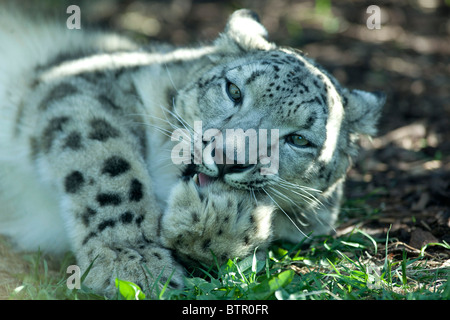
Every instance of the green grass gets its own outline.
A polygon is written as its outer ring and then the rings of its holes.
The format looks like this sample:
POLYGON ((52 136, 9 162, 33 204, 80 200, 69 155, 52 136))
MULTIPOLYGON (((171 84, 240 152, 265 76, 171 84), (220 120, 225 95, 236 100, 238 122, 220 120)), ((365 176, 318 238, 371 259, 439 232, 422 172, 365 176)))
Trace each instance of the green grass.
MULTIPOLYGON (((423 248, 422 254, 416 257, 409 257, 405 252, 396 260, 387 250, 390 239, 375 239, 356 228, 351 234, 339 238, 327 237, 315 237, 310 244, 295 245, 284 243, 276 243, 266 252, 263 260, 254 255, 242 260, 237 259, 229 260, 226 264, 188 270, 191 274, 185 279, 185 290, 164 290, 157 293, 157 298, 166 300, 205 299, 247 300, 286 299, 305 300, 333 300, 340 299, 349 300, 382 299, 394 300, 405 299, 421 299, 446 300, 450 298, 450 272, 448 266, 429 267, 429 259, 425 253, 428 248, 423 248), (384 259, 375 258, 384 255, 384 259)), ((104 299, 94 294, 83 286, 80 290, 69 290, 66 285, 68 275, 65 271, 68 265, 73 264, 73 257, 68 257, 61 265, 59 272, 50 273, 45 259, 38 253, 29 260, 34 270, 24 278, 24 284, 10 296, 15 299, 104 299)), ((446 249, 450 249, 447 243, 436 244, 446 249)), ((116 299, 125 299, 118 292, 116 299)))

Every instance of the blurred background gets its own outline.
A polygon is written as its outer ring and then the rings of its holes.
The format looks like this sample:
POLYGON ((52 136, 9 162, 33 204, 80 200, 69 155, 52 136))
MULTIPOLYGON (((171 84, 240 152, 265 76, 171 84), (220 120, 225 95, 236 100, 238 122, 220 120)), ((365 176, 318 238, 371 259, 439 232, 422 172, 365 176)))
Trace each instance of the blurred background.
POLYGON ((373 235, 384 236, 391 225, 390 237, 395 237, 410 247, 419 248, 427 242, 450 241, 450 24, 450 0, 438 0, 352 1, 311 0, 307 1, 279 0, 206 1, 183 0, 161 1, 115 1, 111 0, 81 1, 42 0, 36 1, 20 0, 20 6, 32 15, 48 13, 64 20, 68 18, 66 8, 73 3, 80 7, 82 30, 93 26, 107 30, 116 30, 143 42, 156 41, 185 45, 213 40, 223 28, 229 15, 236 9, 249 8, 257 12, 270 35, 270 40, 278 44, 299 48, 322 64, 346 87, 372 91, 379 90, 387 93, 388 98, 380 124, 378 136, 371 140, 363 139, 360 144, 364 147, 354 168, 350 171, 340 227, 338 231, 342 233, 356 225, 373 235), (366 24, 370 14, 365 11, 372 3, 380 7, 381 29, 369 29, 366 24))

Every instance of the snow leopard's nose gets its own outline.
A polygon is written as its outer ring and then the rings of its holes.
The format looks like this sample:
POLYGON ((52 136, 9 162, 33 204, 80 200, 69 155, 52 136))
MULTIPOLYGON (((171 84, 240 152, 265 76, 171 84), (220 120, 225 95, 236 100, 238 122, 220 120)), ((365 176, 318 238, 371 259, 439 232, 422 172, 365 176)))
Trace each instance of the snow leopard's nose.
POLYGON ((221 137, 214 137, 207 143, 204 142, 204 146, 202 158, 203 160, 203 165, 212 171, 216 171, 218 177, 223 177, 227 174, 243 173, 251 170, 255 168, 257 163, 257 149, 257 143, 252 140, 253 143, 246 144, 245 136, 241 137, 234 134, 229 139, 221 137))
POLYGON ((238 173, 242 173, 252 170, 256 165, 256 161, 251 162, 249 158, 248 150, 246 150, 245 146, 235 145, 228 145, 224 144, 216 147, 211 153, 212 157, 218 160, 216 163, 219 172, 219 176, 222 177, 228 174, 238 173), (227 150, 230 151, 232 152, 227 152, 227 150))

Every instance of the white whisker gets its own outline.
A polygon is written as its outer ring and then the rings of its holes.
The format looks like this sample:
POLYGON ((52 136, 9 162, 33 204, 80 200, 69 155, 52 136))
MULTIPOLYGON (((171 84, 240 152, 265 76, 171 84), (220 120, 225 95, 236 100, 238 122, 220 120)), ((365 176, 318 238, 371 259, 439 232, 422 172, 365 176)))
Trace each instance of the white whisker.
POLYGON ((316 204, 320 207, 324 207, 324 205, 321 200, 319 200, 316 196, 311 193, 312 192, 322 193, 322 191, 313 188, 292 183, 285 180, 279 177, 277 181, 279 186, 284 188, 285 189, 289 190, 289 191, 298 195, 305 199, 307 199, 310 201, 309 204, 316 204), (299 192, 292 190, 294 189, 299 191, 299 192))
POLYGON ((284 189, 299 196, 303 199, 308 200, 306 201, 309 205, 320 204, 320 202, 317 198, 308 196, 308 195, 303 194, 293 190, 291 188, 284 186, 280 184, 277 186, 279 186, 284 189))
POLYGON ((291 222, 296 228, 304 237, 309 238, 297 225, 292 219, 279 205, 267 191, 263 188, 262 189, 266 194, 272 201, 285 215, 291 222))
POLYGON ((184 124, 186 129, 187 129, 186 126, 188 126, 193 132, 194 130, 194 128, 185 120, 183 118, 178 112, 176 109, 176 107, 174 99, 174 97, 172 102, 174 115, 182 124, 184 124))
MULTIPOLYGON (((181 117, 176 110, 174 104, 174 112, 173 112, 170 110, 161 105, 159 106, 165 115, 165 111, 166 112, 173 116, 184 128, 192 134, 193 132, 196 133, 194 129, 190 124, 181 117)), ((167 116, 166 117, 167 119, 167 116)))
POLYGON ((162 128, 158 126, 152 124, 136 122, 134 123, 139 124, 149 127, 150 127, 156 130, 162 134, 168 137, 169 138, 171 138, 173 132, 164 128, 162 128))
POLYGON ((287 181, 279 177, 277 182, 284 184, 284 185, 299 189, 312 191, 313 192, 322 193, 322 191, 311 187, 301 185, 287 181))
POLYGON ((151 118, 164 122, 170 125, 170 127, 171 127, 176 130, 176 129, 180 129, 182 127, 177 126, 167 119, 167 116, 166 119, 162 119, 162 118, 150 115, 147 117, 151 118))
MULTIPOLYGON (((291 209, 293 205, 294 206, 301 211, 297 212, 299 213, 307 219, 307 218, 303 213, 303 209, 296 203, 291 199, 279 191, 273 188, 269 188, 272 189, 270 190, 277 194, 278 197, 281 198, 285 199, 290 202, 291 209)), ((307 227, 308 225, 308 224, 300 220, 297 214, 296 215, 297 210, 293 210, 296 219, 303 227, 307 227)))
POLYGON ((178 94, 179 91, 175 85, 174 81, 173 80, 170 72, 166 63, 164 63, 165 68, 168 75, 170 81, 173 87, 178 94))

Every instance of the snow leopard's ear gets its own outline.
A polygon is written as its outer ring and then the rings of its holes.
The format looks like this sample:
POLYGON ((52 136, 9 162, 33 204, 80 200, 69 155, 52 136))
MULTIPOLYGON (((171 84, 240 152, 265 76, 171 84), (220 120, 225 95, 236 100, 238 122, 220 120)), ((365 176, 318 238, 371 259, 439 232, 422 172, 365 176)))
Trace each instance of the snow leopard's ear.
POLYGON ((377 130, 376 126, 381 113, 382 108, 386 100, 386 95, 381 92, 367 92, 359 90, 353 90, 351 91, 345 90, 344 94, 344 98, 345 120, 353 132, 359 134, 371 135, 371 136, 376 134, 377 130))
POLYGON ((264 26, 260 23, 258 15, 254 12, 247 9, 241 9, 234 12, 230 17, 224 31, 215 42, 216 45, 225 48, 230 49, 232 48, 237 51, 264 50, 268 50, 274 47, 274 44, 267 41, 268 33, 264 26))

